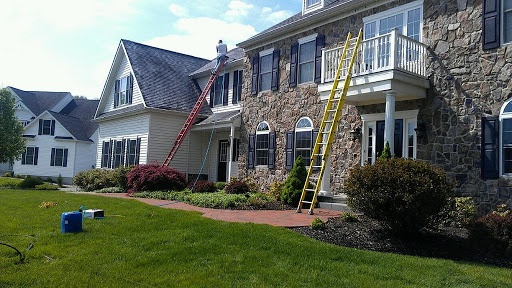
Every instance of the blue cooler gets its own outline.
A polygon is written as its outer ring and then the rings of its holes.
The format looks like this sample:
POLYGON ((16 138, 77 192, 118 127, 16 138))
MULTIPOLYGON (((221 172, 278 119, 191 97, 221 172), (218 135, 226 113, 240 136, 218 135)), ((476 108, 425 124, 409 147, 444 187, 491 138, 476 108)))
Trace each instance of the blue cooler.
POLYGON ((83 213, 74 211, 75 212, 66 212, 62 213, 61 222, 61 232, 64 233, 81 232, 82 230, 82 214, 83 213))

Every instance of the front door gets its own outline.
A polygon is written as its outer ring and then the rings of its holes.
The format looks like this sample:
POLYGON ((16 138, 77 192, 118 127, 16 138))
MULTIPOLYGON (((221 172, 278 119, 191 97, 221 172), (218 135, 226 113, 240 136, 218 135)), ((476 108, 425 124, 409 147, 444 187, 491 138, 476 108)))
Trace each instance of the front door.
POLYGON ((222 140, 220 141, 219 142, 219 153, 218 170, 218 174, 217 181, 220 182, 226 182, 227 180, 227 168, 229 145, 229 141, 227 140, 222 140))
MULTIPOLYGON (((404 119, 395 119, 394 143, 394 152, 395 157, 402 157, 403 143, 403 125, 404 119)), ((376 139, 376 154, 378 158, 381 155, 385 145, 384 141, 385 121, 377 121, 376 126, 377 124, 376 139)))

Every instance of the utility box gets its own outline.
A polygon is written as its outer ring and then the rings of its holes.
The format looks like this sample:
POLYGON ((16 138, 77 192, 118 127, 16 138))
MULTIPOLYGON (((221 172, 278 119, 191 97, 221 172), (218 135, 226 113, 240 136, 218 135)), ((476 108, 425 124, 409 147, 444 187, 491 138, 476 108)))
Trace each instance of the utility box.
POLYGON ((103 218, 104 218, 104 210, 102 209, 88 209, 83 212, 84 214, 84 218, 94 219, 103 218))
POLYGON ((62 213, 61 220, 61 232, 64 233, 68 233, 81 232, 82 230, 82 213, 75 211, 73 212, 66 212, 62 213))

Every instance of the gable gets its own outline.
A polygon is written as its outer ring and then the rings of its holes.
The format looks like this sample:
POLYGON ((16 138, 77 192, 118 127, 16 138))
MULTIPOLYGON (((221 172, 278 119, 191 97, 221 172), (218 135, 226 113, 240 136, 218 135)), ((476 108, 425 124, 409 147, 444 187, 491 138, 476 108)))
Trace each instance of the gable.
POLYGON ((73 136, 59 121, 55 121, 55 135, 38 135, 39 129, 39 119, 46 120, 56 120, 47 110, 35 119, 25 128, 24 135, 36 135, 35 139, 45 139, 42 141, 47 141, 49 137, 52 139, 55 137, 73 138, 73 136))

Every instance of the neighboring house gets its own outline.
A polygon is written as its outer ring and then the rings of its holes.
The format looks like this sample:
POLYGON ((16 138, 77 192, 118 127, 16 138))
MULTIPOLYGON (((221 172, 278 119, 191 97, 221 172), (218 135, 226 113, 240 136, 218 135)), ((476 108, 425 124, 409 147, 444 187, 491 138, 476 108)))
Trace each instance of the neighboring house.
MULTIPOLYGON (((192 109, 209 77, 215 62, 126 40, 121 40, 106 82, 94 120, 99 124, 99 140, 97 150, 98 157, 96 167, 107 169, 137 164, 162 163, 171 149, 181 128, 192 109)), ((202 165, 203 158, 207 151, 212 127, 216 128, 209 155, 208 163, 202 173, 202 178, 207 178, 211 181, 225 180, 231 173, 229 167, 236 171, 238 167, 226 158, 226 144, 220 140, 230 139, 233 124, 240 125, 236 120, 238 115, 240 94, 233 100, 233 72, 236 67, 243 67, 242 62, 243 52, 236 48, 237 53, 229 52, 230 60, 216 83, 209 101, 213 102, 211 109, 206 102, 196 121, 201 123, 192 128, 170 166, 181 171, 192 180, 199 172, 202 165), (218 156, 220 150, 222 157, 218 156)))
POLYGON ((488 211, 497 203, 512 203, 512 98, 512 0, 465 0, 455 1, 415 0, 382 1, 370 0, 303 0, 303 11, 239 44, 246 52, 243 98, 239 175, 264 180, 263 187, 275 181, 284 181, 296 157, 300 155, 309 162, 311 151, 335 74, 344 42, 349 32, 356 34, 362 28, 364 35, 339 129, 322 186, 322 195, 340 194, 351 167, 375 162, 388 140, 395 156, 426 160, 445 170, 450 179, 456 183, 456 194, 474 197, 482 211, 488 211))
POLYGON ((68 92, 25 91, 12 87, 8 87, 12 92, 15 98, 15 115, 25 128, 23 136, 26 140, 26 149, 21 158, 13 163, 12 169, 15 174, 57 178, 60 174, 66 183, 70 183, 75 174, 83 170, 91 169, 95 163, 98 125, 91 121, 98 104, 97 100, 76 99, 68 92))

